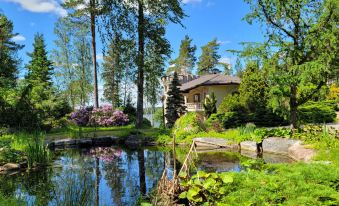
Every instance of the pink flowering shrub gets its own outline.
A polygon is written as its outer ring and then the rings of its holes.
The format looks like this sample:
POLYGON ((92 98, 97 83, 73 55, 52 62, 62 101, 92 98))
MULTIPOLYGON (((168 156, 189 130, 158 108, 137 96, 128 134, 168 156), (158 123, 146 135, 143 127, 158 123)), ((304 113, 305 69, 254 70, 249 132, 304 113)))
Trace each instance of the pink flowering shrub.
POLYGON ((80 108, 80 109, 71 113, 70 119, 79 126, 87 126, 89 122, 90 118, 90 115, 92 108, 80 108))
POLYGON ((121 111, 117 110, 114 111, 111 105, 105 105, 102 107, 98 108, 94 108, 91 113, 90 118, 90 124, 93 126, 122 126, 127 125, 129 121, 128 116, 121 111))

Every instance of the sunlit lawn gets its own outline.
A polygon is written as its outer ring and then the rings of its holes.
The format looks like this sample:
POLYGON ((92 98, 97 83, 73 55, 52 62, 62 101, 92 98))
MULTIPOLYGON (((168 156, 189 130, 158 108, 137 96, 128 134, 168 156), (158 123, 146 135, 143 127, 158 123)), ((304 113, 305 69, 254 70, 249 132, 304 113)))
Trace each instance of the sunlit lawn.
POLYGON ((53 139, 76 138, 89 138, 103 136, 107 136, 126 137, 132 134, 137 134, 141 136, 152 137, 153 137, 157 136, 160 130, 161 129, 155 128, 145 128, 137 130, 134 125, 126 125, 128 126, 104 127, 82 127, 80 128, 76 126, 69 126, 65 128, 54 130, 53 130, 46 135, 47 140, 48 139, 53 139))

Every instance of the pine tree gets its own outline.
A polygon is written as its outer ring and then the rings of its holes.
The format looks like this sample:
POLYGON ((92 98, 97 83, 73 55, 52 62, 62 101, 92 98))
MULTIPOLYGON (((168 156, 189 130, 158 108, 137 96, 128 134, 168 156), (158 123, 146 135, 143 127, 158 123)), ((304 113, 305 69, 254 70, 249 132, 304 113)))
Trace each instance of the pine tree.
POLYGON ((0 88, 4 88, 9 86, 13 86, 16 84, 17 76, 18 71, 17 68, 21 60, 16 57, 16 55, 17 51, 24 47, 23 46, 15 43, 12 39, 12 38, 18 34, 14 33, 13 32, 13 24, 10 20, 9 21, 5 15, 0 13, 0 88))
POLYGON ((215 95, 214 92, 212 92, 210 97, 206 97, 205 102, 203 105, 204 109, 205 115, 207 118, 211 116, 213 114, 217 112, 217 108, 216 106, 217 100, 215 95))
POLYGON ((49 60, 47 56, 46 46, 44 42, 44 39, 42 34, 37 33, 35 36, 33 45, 34 49, 32 53, 28 54, 31 58, 31 60, 27 66, 28 72, 26 79, 27 79, 29 83, 33 86, 35 86, 39 84, 44 84, 44 86, 51 87, 52 83, 51 81, 51 77, 53 69, 53 65, 52 61, 49 60))
POLYGON ((195 56, 196 48, 196 46, 194 45, 190 45, 192 44, 192 40, 187 34, 184 39, 181 42, 179 53, 179 56, 174 60, 171 63, 175 65, 174 67, 170 67, 168 71, 169 72, 174 71, 179 73, 186 72, 191 72, 193 68, 195 65, 196 60, 197 60, 195 56))
POLYGON ((165 116, 167 121, 166 126, 169 128, 173 127, 173 126, 175 122, 179 117, 181 115, 185 113, 186 109, 184 105, 184 99, 182 95, 181 96, 179 87, 181 86, 176 72, 174 72, 174 74, 172 82, 171 82, 169 90, 167 94, 168 98, 167 99, 166 113, 165 116))
POLYGON ((217 39, 215 39, 211 41, 206 45, 202 47, 202 53, 199 59, 198 66, 198 73, 199 75, 213 73, 213 71, 217 71, 215 67, 218 65, 220 57, 221 57, 218 53, 218 52, 220 45, 217 41, 217 39))

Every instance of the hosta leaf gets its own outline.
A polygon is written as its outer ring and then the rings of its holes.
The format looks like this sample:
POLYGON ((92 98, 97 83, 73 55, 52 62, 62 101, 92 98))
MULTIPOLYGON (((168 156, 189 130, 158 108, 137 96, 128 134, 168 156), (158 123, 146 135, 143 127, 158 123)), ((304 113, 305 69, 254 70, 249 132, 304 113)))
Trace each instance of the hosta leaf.
POLYGON ((222 173, 221 175, 220 173, 220 176, 223 182, 226 183, 232 183, 233 181, 233 177, 226 173, 222 173))
POLYGON ((206 180, 203 185, 204 188, 207 189, 212 187, 216 184, 216 180, 210 177, 211 178, 206 179, 206 180))
POLYGON ((195 196, 200 192, 200 188, 196 187, 192 187, 194 188, 190 188, 187 193, 187 197, 190 201, 194 201, 195 200, 195 196))
POLYGON ((187 173, 185 172, 180 172, 178 176, 178 177, 183 179, 187 178, 187 173))
POLYGON ((180 199, 185 199, 187 196, 187 192, 185 191, 186 192, 182 192, 179 196, 180 199))
POLYGON ((208 177, 208 174, 206 172, 202 171, 198 171, 197 174, 197 175, 199 178, 203 178, 208 177))

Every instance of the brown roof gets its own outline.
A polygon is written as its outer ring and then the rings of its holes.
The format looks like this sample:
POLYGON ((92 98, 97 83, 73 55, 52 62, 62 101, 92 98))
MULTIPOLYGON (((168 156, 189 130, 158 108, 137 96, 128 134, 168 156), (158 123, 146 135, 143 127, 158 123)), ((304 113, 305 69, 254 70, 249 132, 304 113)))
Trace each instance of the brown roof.
POLYGON ((180 88, 181 91, 186 92, 190 90, 200 86, 217 85, 223 85, 236 84, 240 84, 240 80, 241 81, 239 77, 231 76, 220 74, 207 74, 209 75, 204 75, 198 78, 188 82, 182 85, 180 88))

